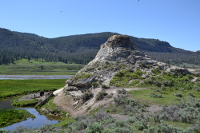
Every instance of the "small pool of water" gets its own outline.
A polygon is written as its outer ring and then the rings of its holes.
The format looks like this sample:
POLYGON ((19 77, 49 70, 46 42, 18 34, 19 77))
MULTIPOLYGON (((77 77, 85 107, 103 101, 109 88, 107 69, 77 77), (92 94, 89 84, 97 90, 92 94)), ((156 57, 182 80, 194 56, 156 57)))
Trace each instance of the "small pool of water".
MULTIPOLYGON (((17 126, 18 127, 21 126, 25 127, 24 126, 28 128, 41 128, 39 127, 43 126, 48 123, 49 124, 57 124, 59 121, 59 117, 54 117, 48 116, 48 117, 39 113, 35 108, 16 108, 19 109, 23 109, 28 111, 36 117, 37 118, 31 119, 33 118, 28 118, 27 120, 17 123, 13 124, 9 126, 0 128, 1 129, 5 129, 11 131, 15 130, 17 126)), ((9 100, 4 100, 6 101, 0 101, 0 108, 1 110, 6 109, 13 108, 9 100)))

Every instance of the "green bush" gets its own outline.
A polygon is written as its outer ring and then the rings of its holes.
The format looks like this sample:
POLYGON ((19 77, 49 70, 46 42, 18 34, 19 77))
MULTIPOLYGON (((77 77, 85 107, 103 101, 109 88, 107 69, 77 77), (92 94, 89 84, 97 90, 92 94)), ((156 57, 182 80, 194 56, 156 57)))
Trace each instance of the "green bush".
POLYGON ((151 71, 154 75, 158 75, 162 73, 161 72, 159 69, 152 69, 151 71))
POLYGON ((102 85, 102 88, 107 89, 111 87, 107 85, 102 85))
POLYGON ((178 128, 171 126, 173 125, 168 125, 162 122, 161 123, 157 125, 156 129, 156 133, 186 133, 186 130, 185 132, 182 128, 178 128))
POLYGON ((104 91, 99 92, 96 96, 96 100, 101 100, 108 94, 104 91))
POLYGON ((180 93, 178 92, 174 94, 176 97, 182 97, 184 96, 180 93))
POLYGON ((111 117, 108 113, 100 111, 96 112, 94 115, 94 119, 97 121, 101 121, 105 120, 109 118, 111 118, 111 117))
POLYGON ((128 124, 126 123, 128 122, 122 121, 117 121, 114 123, 109 123, 111 124, 107 125, 107 128, 103 130, 103 132, 101 133, 133 133, 134 131, 132 127, 128 124))
POLYGON ((9 131, 5 129, 0 129, 0 133, 9 133, 9 131))
POLYGON ((82 130, 87 128, 89 124, 94 122, 94 120, 89 117, 85 116, 79 116, 74 119, 77 121, 70 123, 72 124, 69 124, 68 128, 72 131, 82 130))
POLYGON ((122 89, 118 89, 117 92, 119 94, 127 94, 127 92, 124 88, 122 89))
POLYGON ((134 80, 128 85, 132 85, 133 86, 138 84, 139 83, 141 82, 138 80, 134 80))
POLYGON ((152 92, 150 96, 154 98, 163 98, 162 94, 158 93, 152 92))
POLYGON ((187 102, 183 102, 176 105, 172 105, 168 107, 164 106, 161 112, 161 113, 157 119, 161 119, 165 120, 176 121, 182 122, 191 123, 200 116, 198 115, 200 110, 200 100, 197 100, 191 99, 187 102))
POLYGON ((147 128, 147 121, 144 119, 140 121, 136 121, 134 124, 134 126, 135 126, 137 130, 142 130, 147 128))
POLYGON ((88 74, 82 74, 78 75, 75 77, 76 79, 83 78, 88 78, 92 75, 88 74))
POLYGON ((101 124, 102 123, 93 122, 95 123, 90 123, 87 128, 86 131, 86 133, 101 133, 101 132, 103 128, 101 124))
POLYGON ((188 128, 188 132, 200 133, 200 118, 198 118, 198 120, 188 128))
POLYGON ((84 93, 81 97, 82 101, 85 102, 89 100, 93 97, 93 93, 89 92, 84 93))
POLYGON ((142 79, 142 75, 146 72, 142 72, 141 70, 137 70, 133 72, 131 71, 123 70, 119 72, 115 74, 115 75, 111 81, 110 80, 110 85, 121 86, 121 87, 125 86, 129 84, 129 85, 133 85, 128 83, 130 82, 129 81, 133 79, 142 79))

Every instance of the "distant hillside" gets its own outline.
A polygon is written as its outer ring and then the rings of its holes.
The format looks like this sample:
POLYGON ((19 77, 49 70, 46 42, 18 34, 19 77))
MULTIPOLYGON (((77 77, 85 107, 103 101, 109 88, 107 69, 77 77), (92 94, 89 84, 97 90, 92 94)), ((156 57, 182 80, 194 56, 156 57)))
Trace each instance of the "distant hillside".
MULTIPOLYGON (((55 38, 46 38, 39 36, 35 34, 27 33, 23 33, 11 31, 0 27, 0 64, 7 64, 12 63, 16 60, 21 58, 32 59, 38 60, 36 59, 42 58, 46 61, 61 61, 67 63, 71 63, 86 64, 94 58, 102 43, 104 43, 110 36, 118 34, 118 33, 107 32, 90 34, 85 34, 68 36, 55 38)), ((157 40, 159 39, 152 39, 138 38, 130 36, 130 37, 140 48, 139 50, 143 51, 154 59, 168 63, 173 64, 179 64, 183 62, 187 63, 192 64, 200 65, 200 52, 193 52, 180 49, 172 47, 168 42, 157 40)))

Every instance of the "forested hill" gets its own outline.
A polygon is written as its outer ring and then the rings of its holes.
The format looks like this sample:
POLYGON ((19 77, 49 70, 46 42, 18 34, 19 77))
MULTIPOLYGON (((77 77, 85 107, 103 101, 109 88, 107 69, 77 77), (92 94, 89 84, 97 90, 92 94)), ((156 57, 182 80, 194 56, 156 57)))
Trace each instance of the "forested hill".
MULTIPOLYGON (((64 37, 54 38, 46 38, 39 36, 35 34, 27 33, 23 33, 12 31, 2 28, 0 28, 0 64, 7 64, 12 63, 16 60, 23 58, 30 59, 34 59, 36 60, 40 58, 44 59, 46 61, 61 61, 67 63, 71 63, 86 64, 94 58, 96 54, 100 47, 100 45, 104 43, 110 36, 118 34, 118 33, 107 32, 90 34, 85 34, 68 36, 64 37)), ((200 65, 200 52, 193 52, 180 49, 172 47, 168 42, 157 40, 159 39, 150 39, 131 37, 132 40, 139 46, 141 51, 143 51, 154 59, 165 62, 173 64, 177 64, 183 62, 193 64, 200 65)))

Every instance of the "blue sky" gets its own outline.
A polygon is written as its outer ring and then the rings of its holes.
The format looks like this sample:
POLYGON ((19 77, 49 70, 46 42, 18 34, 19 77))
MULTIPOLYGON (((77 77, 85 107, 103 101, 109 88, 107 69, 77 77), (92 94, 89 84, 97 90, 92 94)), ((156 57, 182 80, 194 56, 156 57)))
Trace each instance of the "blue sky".
POLYGON ((200 50, 200 0, 128 0, 0 0, 0 27, 15 31, 31 33, 50 38, 72 35, 89 33, 108 32, 115 32, 132 36, 144 38, 153 38, 168 42, 175 47, 193 51, 200 50))

